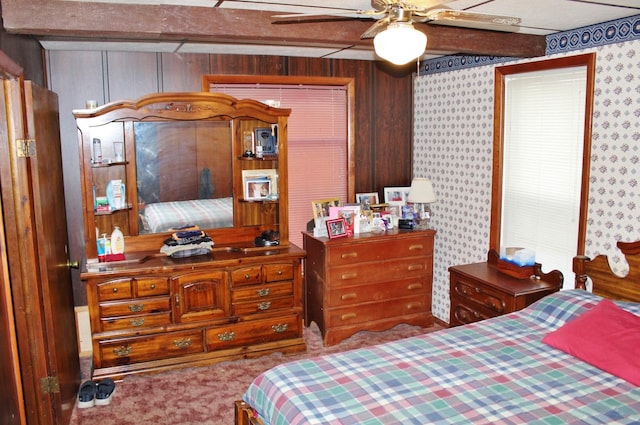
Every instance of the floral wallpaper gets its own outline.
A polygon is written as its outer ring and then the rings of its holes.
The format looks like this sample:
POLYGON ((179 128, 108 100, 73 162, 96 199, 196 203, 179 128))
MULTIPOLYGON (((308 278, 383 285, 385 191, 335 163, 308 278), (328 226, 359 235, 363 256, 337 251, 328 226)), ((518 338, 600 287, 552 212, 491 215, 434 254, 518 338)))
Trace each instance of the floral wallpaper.
MULTIPOLYGON (((428 64, 421 65, 423 71, 414 80, 414 176, 431 178, 439 201, 431 205, 433 226, 437 231, 434 259, 433 314, 439 319, 449 322, 449 266, 485 261, 489 244, 493 129, 493 101, 494 67, 505 64, 505 60, 488 63, 479 60, 471 67, 468 60, 462 67, 459 59, 451 62, 450 70, 428 64)), ((588 39, 594 46, 568 51, 566 43, 552 43, 559 53, 547 54, 547 58, 593 52, 597 53, 594 112, 593 117, 586 255, 592 257, 601 254, 609 255, 612 269, 623 275, 629 268, 616 246, 617 240, 632 241, 640 239, 640 162, 640 39, 597 45, 593 36, 588 39)), ((573 287, 573 276, 565 277, 565 288, 573 287)), ((580 40, 587 40, 584 30, 575 32, 584 36, 580 40)), ((627 22, 622 21, 619 27, 628 29, 627 22)), ((594 25, 594 34, 601 29, 594 25)), ((554 35, 561 41, 564 35, 554 35)))

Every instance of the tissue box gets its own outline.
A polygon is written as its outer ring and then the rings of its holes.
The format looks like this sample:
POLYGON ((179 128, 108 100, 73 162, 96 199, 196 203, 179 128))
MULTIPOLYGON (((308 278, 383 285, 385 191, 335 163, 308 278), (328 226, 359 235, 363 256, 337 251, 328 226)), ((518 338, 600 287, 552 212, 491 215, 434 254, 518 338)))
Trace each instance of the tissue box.
POLYGON ((497 263, 497 267, 499 271, 517 279, 527 279, 534 274, 535 256, 534 251, 529 249, 516 247, 508 247, 503 250, 497 263))

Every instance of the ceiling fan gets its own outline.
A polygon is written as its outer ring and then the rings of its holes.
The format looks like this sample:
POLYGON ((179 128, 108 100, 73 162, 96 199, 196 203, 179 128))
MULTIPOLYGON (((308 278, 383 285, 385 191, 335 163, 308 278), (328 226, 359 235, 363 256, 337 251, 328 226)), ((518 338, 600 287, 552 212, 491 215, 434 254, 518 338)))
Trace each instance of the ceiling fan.
POLYGON ((280 15, 272 16, 277 19, 300 18, 327 15, 331 16, 354 15, 359 17, 377 19, 359 38, 363 39, 374 38, 374 45, 376 53, 382 58, 399 65, 405 64, 422 55, 426 47, 427 38, 425 34, 414 28, 413 23, 425 23, 512 32, 517 30, 517 26, 521 20, 516 17, 477 13, 451 9, 442 6, 452 0, 371 0, 372 10, 357 10, 352 12, 336 13, 311 13, 280 15))

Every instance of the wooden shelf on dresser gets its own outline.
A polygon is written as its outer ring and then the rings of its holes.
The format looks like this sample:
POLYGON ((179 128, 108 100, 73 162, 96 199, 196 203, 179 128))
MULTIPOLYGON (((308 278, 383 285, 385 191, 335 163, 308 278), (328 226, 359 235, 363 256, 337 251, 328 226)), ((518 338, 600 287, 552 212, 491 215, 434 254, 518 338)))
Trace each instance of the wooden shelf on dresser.
POLYGON ((294 245, 263 248, 246 248, 236 247, 214 248, 213 254, 182 259, 175 259, 157 254, 130 254, 126 261, 98 264, 99 269, 81 273, 86 284, 92 335, 94 378, 109 376, 118 378, 125 375, 258 356, 273 352, 293 353, 307 350, 302 334, 302 279, 301 264, 305 252, 294 245))
POLYGON ((549 273, 542 273, 540 264, 533 265, 533 273, 530 278, 519 279, 508 275, 499 270, 497 266, 498 256, 494 251, 490 251, 486 262, 455 266, 449 267, 450 277, 450 327, 471 323, 520 310, 545 296, 558 291, 562 287, 563 277, 559 271, 553 271, 549 273))
POLYGON ((307 326, 314 320, 322 333, 324 345, 333 345, 361 330, 381 331, 402 323, 428 327, 434 325, 431 309, 434 230, 393 230, 382 234, 368 233, 334 239, 303 233, 304 250, 308 253, 305 265, 305 322, 307 326))

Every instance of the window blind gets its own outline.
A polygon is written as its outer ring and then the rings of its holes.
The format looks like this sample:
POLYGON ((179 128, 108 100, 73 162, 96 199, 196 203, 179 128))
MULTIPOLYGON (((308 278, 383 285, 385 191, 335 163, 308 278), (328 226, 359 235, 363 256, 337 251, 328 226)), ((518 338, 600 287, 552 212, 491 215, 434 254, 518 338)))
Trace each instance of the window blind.
POLYGON ((280 101, 280 107, 292 109, 288 122, 289 230, 290 242, 302 247, 301 232, 305 230, 308 221, 312 219, 311 201, 337 197, 347 202, 347 96, 346 89, 340 86, 286 85, 256 84, 220 84, 212 83, 209 91, 228 94, 239 99, 272 100, 280 101))
POLYGON ((536 261, 542 264, 545 270, 560 269, 568 282, 572 275, 572 258, 576 255, 579 222, 586 95, 586 67, 549 70, 509 76, 505 79, 506 99, 503 169, 503 191, 501 247, 517 246, 535 250, 536 261))

